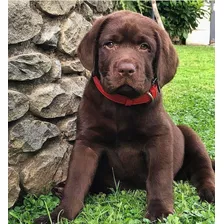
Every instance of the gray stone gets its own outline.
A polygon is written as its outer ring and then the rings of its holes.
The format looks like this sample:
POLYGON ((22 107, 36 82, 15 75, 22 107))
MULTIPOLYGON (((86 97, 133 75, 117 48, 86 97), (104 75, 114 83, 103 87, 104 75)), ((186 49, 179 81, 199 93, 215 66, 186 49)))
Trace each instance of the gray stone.
POLYGON ((76 112, 78 108, 80 101, 81 96, 82 97, 83 93, 87 80, 84 76, 79 76, 75 77, 65 77, 59 80, 59 84, 52 83, 50 84, 45 84, 38 87, 29 95, 30 103, 30 111, 36 115, 40 116, 44 118, 51 118, 62 117, 66 115, 72 114, 76 112))
POLYGON ((85 71, 85 69, 81 63, 79 59, 76 59, 72 61, 66 60, 68 61, 62 61, 61 64, 62 68, 62 72, 65 74, 74 73, 81 73, 85 71))
POLYGON ((63 142, 55 141, 57 142, 52 142, 43 148, 43 150, 34 156, 26 163, 21 171, 21 183, 27 193, 35 194, 39 194, 48 192, 52 187, 52 185, 56 182, 58 183, 64 181, 59 178, 64 178, 64 176, 67 176, 67 172, 63 169, 62 170, 62 165, 65 164, 64 157, 68 158, 67 154, 71 151, 71 145, 64 141, 63 142), (55 175, 58 170, 59 169, 66 173, 59 175, 55 178, 55 175))
POLYGON ((76 4, 77 0, 68 0, 70 1, 63 0, 65 1, 57 0, 52 0, 48 1, 40 0, 41 1, 37 1, 37 4, 40 9, 44 12, 48 14, 58 16, 67 14, 70 10, 76 6, 76 4))
POLYGON ((41 16, 29 7, 29 0, 18 1, 14 0, 9 0, 8 5, 8 42, 9 44, 13 44, 29 40, 40 32, 43 21, 41 16))
POLYGON ((27 96, 19 92, 11 90, 9 90, 8 93, 8 122, 16 120, 22 117, 29 109, 29 101, 27 96))
POLYGON ((92 74, 89 70, 85 70, 85 74, 84 74, 86 78, 87 76, 87 79, 90 79, 92 74))
POLYGON ((61 161, 60 165, 55 173, 54 177, 53 178, 53 182, 56 184, 60 183, 66 180, 67 178, 69 163, 70 158, 73 146, 74 145, 68 145, 68 148, 64 155, 63 159, 61 161))
POLYGON ((11 147, 9 144, 8 157, 8 164, 13 166, 17 166, 19 163, 19 166, 22 166, 24 163, 26 161, 31 158, 32 158, 33 154, 29 152, 26 153, 19 150, 16 150, 12 148, 11 147))
POLYGON ((8 136, 9 140, 8 159, 9 168, 8 175, 9 207, 13 206, 21 193, 21 189, 28 193, 40 194, 48 192, 53 186, 66 180, 70 155, 73 147, 70 143, 76 141, 76 132, 77 110, 86 84, 91 73, 84 68, 77 57, 77 48, 85 34, 91 29, 92 25, 89 21, 93 21, 96 16, 101 16, 111 11, 111 2, 106 1, 76 0, 9 0, 8 5, 8 30, 9 56, 8 68, 9 76, 8 115, 9 125, 8 136))
POLYGON ((95 0, 88 0, 85 2, 88 2, 88 4, 94 7, 95 7, 96 11, 100 13, 109 13, 113 11, 114 6, 113 1, 109 0, 99 0, 101 1, 95 0))
POLYGON ((73 12, 65 21, 62 25, 61 34, 58 46, 61 51, 73 56, 77 53, 77 48, 82 39, 86 33, 90 30, 91 26, 92 26, 90 22, 89 22, 81 15, 75 12, 73 12))
POLYGON ((30 80, 36 79, 42 76, 46 73, 51 69, 51 61, 48 57, 43 54, 39 53, 32 53, 28 54, 24 54, 16 56, 9 58, 8 69, 8 76, 9 80, 15 80, 19 81, 30 80))
POLYGON ((32 92, 30 96, 29 94, 30 104, 30 110, 33 114, 46 118, 53 118, 57 117, 64 116, 65 113, 62 112, 65 105, 69 103, 66 99, 66 95, 65 91, 61 88, 59 84, 53 83, 49 83, 51 84, 44 84, 39 86, 35 89, 32 92))
POLYGON ((34 43, 38 45, 40 45, 45 49, 51 48, 52 49, 57 48, 58 41, 59 37, 59 32, 60 30, 59 23, 54 21, 52 22, 48 22, 44 23, 43 27, 41 31, 33 40, 34 43))
POLYGON ((57 125, 61 132, 62 137, 67 139, 69 141, 74 141, 76 138, 76 123, 77 117, 75 114, 74 116, 66 118, 65 118, 57 123, 57 125))
POLYGON ((19 180, 19 175, 16 171, 16 170, 11 167, 8 167, 8 208, 10 208, 14 205, 17 200, 19 196, 20 191, 19 180))
POLYGON ((84 16, 86 20, 91 21, 93 17, 93 11, 89 5, 84 2, 81 6, 81 10, 80 13, 84 16))
MULTIPOLYGON (((63 77, 60 81, 61 88, 65 90, 69 95, 74 95, 79 97, 80 98, 82 97, 87 81, 88 81, 86 77, 82 76, 78 76, 74 77, 63 77)), ((76 109, 75 113, 77 111, 76 109)))
POLYGON ((60 61, 56 59, 52 61, 52 67, 49 73, 49 75, 52 81, 53 80, 57 80, 61 78, 62 71, 62 67, 60 61))
POLYGON ((45 142, 49 139, 57 136, 61 133, 60 132, 56 125, 53 124, 48 122, 44 122, 39 120, 23 120, 12 127, 9 133, 9 151, 10 155, 12 155, 16 153, 27 152, 34 152, 40 150, 45 142))

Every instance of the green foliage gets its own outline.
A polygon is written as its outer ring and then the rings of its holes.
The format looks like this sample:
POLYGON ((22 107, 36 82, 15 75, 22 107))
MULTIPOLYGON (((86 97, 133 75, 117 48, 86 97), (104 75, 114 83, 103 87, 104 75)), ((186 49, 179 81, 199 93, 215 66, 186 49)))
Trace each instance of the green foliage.
MULTIPOLYGON (((164 105, 173 120, 177 124, 186 124, 193 128, 200 136, 205 144, 210 156, 214 158, 215 148, 214 150, 215 141, 214 134, 215 130, 214 109, 215 99, 214 88, 215 67, 214 69, 215 59, 214 48, 202 46, 175 46, 180 59, 180 64, 175 77, 171 82, 162 89, 164 105)), ((116 180, 116 189, 110 194, 89 195, 85 201, 85 207, 74 221, 62 220, 59 224, 144 224, 151 222, 144 217, 146 206, 146 192, 142 190, 130 191, 121 191, 119 188, 119 182, 116 180)), ((174 207, 175 211, 173 215, 170 215, 158 223, 175 224, 215 224, 215 206, 207 203, 199 201, 199 197, 194 187, 187 182, 174 182, 174 207)), ((9 210, 9 224, 32 224, 34 218, 47 214, 47 210, 52 211, 59 202, 59 199, 51 194, 47 195, 42 195, 38 197, 30 195, 26 196, 22 205, 13 208, 9 210)))
POLYGON ((33 219, 38 217, 42 215, 46 215, 48 210, 52 211, 56 206, 59 202, 59 199, 51 194, 47 194, 49 195, 42 195, 38 197, 34 195, 27 195, 24 199, 23 204, 20 206, 16 206, 12 209, 9 210, 9 224, 31 224, 33 223, 33 219))
POLYGON ((215 93, 214 95, 215 87, 215 51, 213 47, 207 46, 176 46, 177 51, 180 60, 178 69, 174 79, 167 85, 163 88, 164 100, 164 106, 176 124, 186 124, 193 128, 200 136, 205 144, 210 156, 214 158, 215 134, 215 93))
MULTIPOLYGON (((84 208, 74 221, 69 221, 65 219, 61 220, 59 224, 151 224, 149 220, 144 218, 146 206, 146 191, 142 190, 128 191, 117 189, 108 195, 103 194, 93 195, 89 195, 86 199, 84 208)), ((214 206, 209 204, 206 202, 199 202, 199 198, 195 189, 188 183, 179 182, 179 183, 174 182, 174 206, 175 210, 174 214, 167 217, 157 223, 176 224, 191 223, 206 224, 206 223, 213 224, 214 222, 214 206)), ((29 197, 25 198, 26 204, 29 202, 33 206, 33 210, 26 208, 27 204, 9 212, 9 224, 32 224, 34 218, 38 217, 41 214, 48 214, 43 200, 55 202, 54 201, 58 199, 50 194, 46 196, 41 195, 42 201, 41 207, 39 204, 41 199, 29 197)), ((48 201, 49 210, 52 210, 54 203, 49 203, 48 201)))
POLYGON ((198 24, 198 20, 201 19, 207 15, 208 17, 208 12, 204 9, 202 8, 204 4, 204 0, 188 0, 180 1, 177 0, 173 1, 159 1, 157 2, 157 6, 159 11, 165 28, 169 34, 172 39, 177 38, 178 38, 182 41, 186 39, 189 33, 190 33, 195 29, 197 28, 198 24))
POLYGON ((119 10, 129 10, 134 12, 138 12, 142 14, 148 10, 150 9, 150 8, 149 4, 150 0, 137 0, 133 1, 119 0, 120 1, 116 1, 116 8, 119 10))
MULTIPOLYGON (((172 40, 177 40, 178 43, 184 43, 189 33, 196 29, 198 25, 198 20, 204 17, 209 16, 209 12, 202 8, 204 4, 204 0, 170 0, 168 1, 157 1, 157 7, 166 30, 169 34, 172 40)), ((119 0, 117 3, 117 9, 124 9, 140 13, 148 17, 152 17, 152 10, 151 1, 149 0, 140 1, 140 0, 135 1, 131 1, 119 0)))

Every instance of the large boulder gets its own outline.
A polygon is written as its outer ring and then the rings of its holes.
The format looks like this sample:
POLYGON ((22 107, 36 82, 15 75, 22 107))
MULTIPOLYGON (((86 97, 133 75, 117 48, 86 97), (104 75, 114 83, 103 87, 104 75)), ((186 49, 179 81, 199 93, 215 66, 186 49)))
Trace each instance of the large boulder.
MULTIPOLYGON (((88 80, 87 79, 85 76, 77 76, 73 77, 64 77, 60 80, 60 84, 62 89, 66 90, 66 92, 70 95, 74 95, 79 97, 80 99, 83 95, 83 93, 88 80)), ((75 113, 77 111, 76 109, 75 113)))
POLYGON ((54 118, 66 115, 69 111, 70 105, 69 105, 71 100, 70 98, 60 86, 59 84, 55 83, 51 83, 49 84, 44 84, 39 86, 35 89, 32 92, 30 96, 29 94, 30 104, 30 111, 34 114, 44 118, 54 118))
POLYGON ((62 74, 62 68, 61 64, 59 60, 55 59, 56 60, 52 60, 52 67, 49 73, 49 80, 54 81, 60 79, 62 74))
POLYGON ((38 53, 31 53, 29 54, 23 54, 9 58, 8 67, 8 76, 9 80, 23 81, 27 80, 31 80, 39 78, 49 71, 51 69, 52 63, 49 57, 45 56, 44 54, 38 53))
POLYGON ((93 17, 94 13, 93 15, 93 11, 89 5, 85 2, 83 2, 80 7, 80 11, 79 12, 84 16, 86 20, 91 21, 93 17))
POLYGON ((61 51, 66 53, 72 56, 76 55, 78 46, 81 41, 86 33, 90 30, 91 26, 92 26, 90 22, 89 22, 80 14, 76 12, 73 12, 64 22, 62 25, 61 34, 59 42, 59 48, 61 51))
POLYGON ((87 78, 83 76, 78 76, 76 77, 63 77, 57 84, 55 83, 45 84, 41 85, 34 90, 29 96, 30 102, 30 111, 36 115, 45 118, 49 118, 64 117, 65 115, 69 115, 77 112, 81 97, 82 97, 85 86, 87 82, 87 78))
POLYGON ((8 43, 11 44, 15 44, 21 42, 26 41, 32 38, 40 32, 43 21, 41 15, 40 15, 29 7, 29 0, 17 1, 13 0, 9 0, 8 3, 8 43))
POLYGON ((34 152, 40 150, 45 142, 49 139, 57 136, 61 133, 60 132, 56 125, 53 124, 48 122, 44 122, 39 120, 31 120, 27 119, 18 123, 11 128, 9 132, 9 153, 18 152, 34 152))
POLYGON ((60 25, 57 20, 52 22, 47 22, 43 24, 43 27, 41 31, 38 35, 34 37, 33 42, 38 45, 40 45, 45 49, 52 49, 57 48, 58 41, 59 37, 60 25))
POLYGON ((88 0, 85 2, 93 7, 91 8, 94 8, 96 12, 101 13, 107 14, 105 13, 111 13, 113 10, 114 6, 113 1, 109 0, 99 0, 101 1, 95 0, 88 0))
POLYGON ((66 181, 68 172, 70 158, 72 151, 73 145, 67 144, 65 144, 66 140, 62 145, 62 148, 64 143, 67 147, 67 150, 64 154, 64 155, 60 163, 60 165, 55 173, 53 177, 53 182, 55 185, 56 187, 56 185, 65 181, 66 181))
POLYGON ((61 62, 62 71, 64 74, 68 74, 71 73, 69 74, 76 73, 81 73, 85 71, 85 69, 81 63, 79 59, 75 58, 77 59, 72 60, 68 60, 64 61, 61 62))
POLYGON ((57 125, 59 128, 61 132, 62 137, 68 140, 69 141, 74 141, 76 138, 76 126, 77 116, 75 115, 68 117, 61 120, 57 123, 57 125))
POLYGON ((8 167, 8 208, 12 207, 17 200, 19 196, 20 191, 19 180, 19 175, 17 171, 13 168, 12 167, 8 167))
POLYGON ((76 6, 76 4, 77 0, 71 0, 67 1, 55 0, 48 1, 38 0, 36 3, 39 9, 44 12, 50 15, 57 16, 59 16, 67 14, 70 10, 76 6))
POLYGON ((68 157, 69 157, 72 147, 71 145, 64 141, 62 142, 54 141, 49 144, 45 146, 41 152, 32 157, 24 166, 20 173, 21 177, 21 183, 24 188, 26 192, 33 194, 39 194, 48 192, 52 187, 52 185, 64 181, 67 176, 68 157), (63 161, 66 156, 67 161, 63 161), (63 169, 62 165, 66 166, 63 169), (55 180, 55 174, 57 178, 55 180))
POLYGON ((29 100, 27 96, 19 92, 11 90, 9 90, 8 93, 8 122, 16 120, 22 117, 29 109, 29 100))

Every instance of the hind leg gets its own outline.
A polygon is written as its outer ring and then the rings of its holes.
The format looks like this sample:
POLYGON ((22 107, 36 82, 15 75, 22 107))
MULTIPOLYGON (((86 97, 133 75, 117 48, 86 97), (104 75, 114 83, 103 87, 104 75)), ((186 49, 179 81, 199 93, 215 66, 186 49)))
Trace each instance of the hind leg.
POLYGON ((215 202, 215 177, 213 168, 214 164, 209 157, 205 147, 198 135, 190 128, 186 126, 179 126, 179 128, 182 132, 184 136, 185 140, 185 153, 184 162, 183 166, 177 175, 175 179, 189 179, 191 183, 195 186, 201 199, 201 200, 205 200, 211 203, 215 202))

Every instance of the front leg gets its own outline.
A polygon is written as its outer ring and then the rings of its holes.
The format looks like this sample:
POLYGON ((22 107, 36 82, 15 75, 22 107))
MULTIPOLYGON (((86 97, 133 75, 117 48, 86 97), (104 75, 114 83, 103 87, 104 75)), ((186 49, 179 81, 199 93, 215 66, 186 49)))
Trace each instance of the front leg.
POLYGON ((148 172, 148 176, 146 181, 147 199, 147 206, 146 217, 152 221, 157 220, 155 219, 166 217, 173 212, 173 154, 172 137, 170 133, 166 135, 157 136, 150 139, 150 142, 147 147, 147 156, 148 172))
MULTIPOLYGON (((54 224, 57 222, 59 216, 64 217, 72 221, 78 214, 84 205, 84 199, 89 190, 93 180, 98 164, 102 151, 103 150, 88 147, 86 142, 85 145, 81 140, 77 140, 74 148, 71 155, 69 165, 68 175, 64 189, 62 199, 59 205, 51 214, 51 218, 54 224)), ((42 216, 34 221, 34 223, 39 224, 45 224, 50 223, 48 216, 42 216)))

